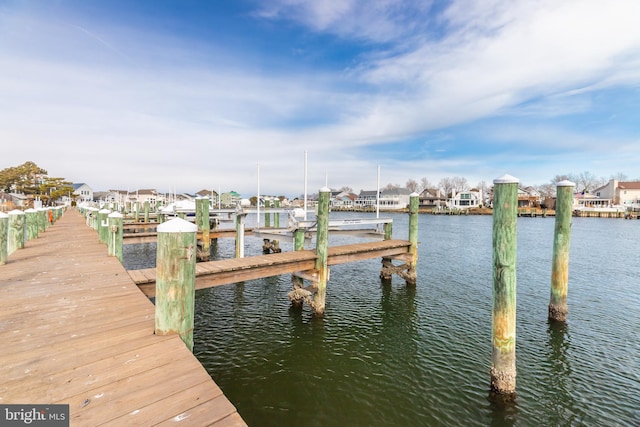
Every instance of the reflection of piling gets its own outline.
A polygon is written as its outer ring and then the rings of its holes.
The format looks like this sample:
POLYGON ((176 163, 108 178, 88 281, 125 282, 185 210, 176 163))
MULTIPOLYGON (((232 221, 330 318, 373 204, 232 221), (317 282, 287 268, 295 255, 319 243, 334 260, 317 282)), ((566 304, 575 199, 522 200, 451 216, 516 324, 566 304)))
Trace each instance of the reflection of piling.
POLYGON ((185 220, 177 218, 157 226, 156 284, 155 321, 155 334, 160 335, 179 334, 189 349, 193 351, 194 306, 195 296, 195 273, 197 242, 197 226, 185 220))
POLYGON ((516 336, 516 298, 517 206, 518 179, 508 175, 504 175, 494 181, 493 241, 493 295, 492 326, 491 391, 500 394, 515 394, 516 380, 516 360, 515 356, 516 336))
POLYGON ((557 194, 555 224, 553 250, 551 284, 550 301, 548 309, 548 313, 549 319, 559 321, 566 321, 568 310, 567 302, 568 284, 569 255, 571 228, 571 223, 574 183, 566 180, 557 183, 557 194))

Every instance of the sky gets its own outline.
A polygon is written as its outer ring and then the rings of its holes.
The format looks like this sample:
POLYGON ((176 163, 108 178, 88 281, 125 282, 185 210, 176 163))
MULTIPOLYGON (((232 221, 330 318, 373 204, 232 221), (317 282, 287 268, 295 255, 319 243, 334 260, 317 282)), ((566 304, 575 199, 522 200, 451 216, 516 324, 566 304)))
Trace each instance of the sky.
POLYGON ((618 174, 640 179, 640 0, 236 0, 232 1, 104 0, 0 0, 0 170, 32 160, 52 176, 89 184, 93 190, 154 188, 162 192, 236 191, 247 197, 259 194, 298 196, 304 192, 306 171, 308 191, 349 186, 356 192, 376 189, 379 169, 381 186, 426 178, 435 185, 441 178, 462 176, 473 186, 482 181, 489 183, 508 172, 525 185, 545 184, 558 174, 589 172, 605 179, 618 174))

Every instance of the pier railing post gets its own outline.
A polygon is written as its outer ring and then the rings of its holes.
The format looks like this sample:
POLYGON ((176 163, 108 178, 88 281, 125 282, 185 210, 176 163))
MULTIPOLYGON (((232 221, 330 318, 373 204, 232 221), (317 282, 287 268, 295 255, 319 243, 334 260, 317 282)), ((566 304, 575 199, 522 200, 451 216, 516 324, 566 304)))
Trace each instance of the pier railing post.
POLYGON ((113 212, 108 215, 108 223, 109 237, 108 252, 109 256, 116 256, 122 264, 123 258, 123 215, 118 212, 113 212))
POLYGON ((3 212, 0 212, 0 265, 6 264, 8 259, 8 233, 9 219, 9 215, 3 212))
POLYGON ((494 180, 493 241, 493 297, 492 320, 492 351, 490 372, 491 376, 491 391, 503 395, 515 393, 516 381, 516 282, 517 234, 517 197, 519 180, 509 175, 505 175, 494 180))
POLYGON ((185 220, 176 218, 157 226, 156 283, 155 322, 155 333, 159 335, 179 334, 189 349, 193 350, 194 305, 195 301, 195 272, 197 245, 197 226, 185 220))
POLYGON ((317 289, 314 295, 314 310, 316 314, 322 314, 325 312, 326 292, 326 288, 329 272, 327 261, 328 261, 328 235, 329 213, 330 189, 325 187, 319 190, 318 207, 316 229, 316 257, 315 268, 318 273, 317 289))
POLYGON ((25 213, 20 210, 13 210, 8 213, 9 217, 8 226, 8 248, 7 246, 8 255, 10 255, 17 250, 24 248, 25 226, 25 213))
POLYGON ((205 254, 209 254, 210 247, 211 243, 210 234, 210 224, 209 203, 209 199, 206 197, 199 197, 195 199, 196 207, 196 222, 198 231, 202 233, 202 249, 205 254))
POLYGON ((407 285, 415 286, 417 282, 417 275, 416 271, 418 256, 418 224, 419 214, 418 216, 419 208, 419 194, 415 193, 410 194, 409 225, 409 240, 411 244, 410 251, 411 258, 408 264, 408 268, 406 281, 407 285))
POLYGON ((574 183, 567 180, 557 182, 557 193, 555 223, 553 247, 552 267, 550 300, 548 308, 548 315, 549 319, 559 321, 565 321, 568 313, 567 299, 568 287, 569 254, 571 231, 571 227, 574 183))

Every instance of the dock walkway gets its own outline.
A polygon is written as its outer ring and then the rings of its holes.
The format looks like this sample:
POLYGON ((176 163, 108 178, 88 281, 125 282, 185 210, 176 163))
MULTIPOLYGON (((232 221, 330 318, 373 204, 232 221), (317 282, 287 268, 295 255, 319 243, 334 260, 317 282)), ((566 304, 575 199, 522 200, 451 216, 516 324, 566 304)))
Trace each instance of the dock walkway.
POLYGON ((53 226, 10 256, 7 264, 0 267, 0 404, 70 404, 70 426, 112 425, 116 426, 181 424, 186 425, 242 426, 246 425, 238 413, 193 354, 187 348, 178 335, 154 336, 154 306, 138 288, 115 257, 108 257, 106 248, 78 212, 69 209, 53 226))

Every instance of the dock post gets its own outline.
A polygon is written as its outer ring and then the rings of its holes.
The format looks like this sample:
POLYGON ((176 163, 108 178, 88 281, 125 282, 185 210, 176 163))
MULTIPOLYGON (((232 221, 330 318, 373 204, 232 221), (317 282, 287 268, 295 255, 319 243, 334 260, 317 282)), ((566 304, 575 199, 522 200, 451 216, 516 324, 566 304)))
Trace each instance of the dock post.
POLYGON ((196 209, 196 221, 198 232, 202 232, 202 249, 204 253, 208 255, 209 253, 211 243, 210 234, 210 222, 209 205, 209 201, 208 197, 199 197, 195 199, 196 209))
POLYGON ((123 215, 118 212, 113 212, 108 215, 108 228, 109 232, 108 245, 108 252, 109 256, 116 256, 122 264, 123 258, 123 215))
POLYGON ((416 271, 418 256, 418 223, 419 215, 418 217, 419 205, 419 194, 415 193, 410 194, 409 216, 409 240, 411 244, 410 249, 410 254, 411 258, 408 264, 407 276, 405 280, 408 286, 416 286, 417 280, 417 275, 416 271))
MULTIPOLYGON (((280 214, 279 212, 275 212, 274 215, 274 228, 280 228, 280 214)), ((274 207, 277 209, 279 209, 280 205, 280 201, 281 200, 278 199, 274 200, 274 207)))
POLYGON ((317 219, 316 232, 316 254, 315 269, 318 273, 317 288, 313 298, 314 306, 314 312, 317 314, 323 314, 325 311, 326 293, 326 286, 329 274, 328 263, 328 235, 329 213, 330 189, 326 187, 322 187, 319 191, 317 219))
POLYGON ((8 231, 9 215, 3 212, 0 212, 0 265, 6 264, 8 259, 8 231))
POLYGON ((32 240, 38 238, 38 224, 37 211, 31 208, 24 210, 25 214, 26 232, 27 240, 32 240))
POLYGON ((159 225, 157 229, 156 283, 155 318, 155 334, 162 335, 179 334, 188 348, 193 351, 194 306, 195 300, 195 272, 197 245, 197 225, 182 219, 176 218, 159 225))
POLYGON ((236 228, 235 251, 235 258, 244 258, 244 240, 245 224, 246 214, 240 210, 236 212, 236 228))
POLYGON ((8 232, 7 249, 8 255, 10 255, 17 250, 24 248, 25 228, 25 212, 16 209, 8 212, 9 219, 8 222, 8 232))
POLYGON ((268 208, 265 203, 265 211, 264 216, 265 228, 270 228, 271 226, 271 215, 269 211, 268 210, 270 206, 268 208))
POLYGON ((555 224, 553 246, 550 301, 548 308, 548 319, 565 322, 568 312, 567 300, 568 286, 569 254, 571 232, 571 228, 573 197, 573 192, 576 184, 568 180, 564 180, 557 183, 557 194, 555 224))
POLYGON ((516 276, 517 242, 517 197, 519 180, 508 174, 494 180, 493 242, 493 293, 492 316, 492 349, 490 373, 491 377, 491 392, 502 395, 510 395, 515 393, 516 383, 516 276))
POLYGON ((42 208, 38 208, 40 209, 37 209, 38 217, 37 215, 38 221, 38 232, 43 234, 46 230, 47 219, 46 216, 46 209, 42 208))
POLYGON ((109 235, 108 225, 107 218, 111 211, 107 209, 102 209, 98 211, 98 222, 97 227, 99 239, 101 243, 107 244, 109 235))
POLYGON ((144 213, 144 223, 148 223, 150 222, 149 217, 150 219, 150 202, 147 200, 146 200, 143 205, 144 213))
POLYGON ((139 222, 140 212, 140 202, 136 201, 135 203, 134 212, 134 222, 137 223, 139 222))

